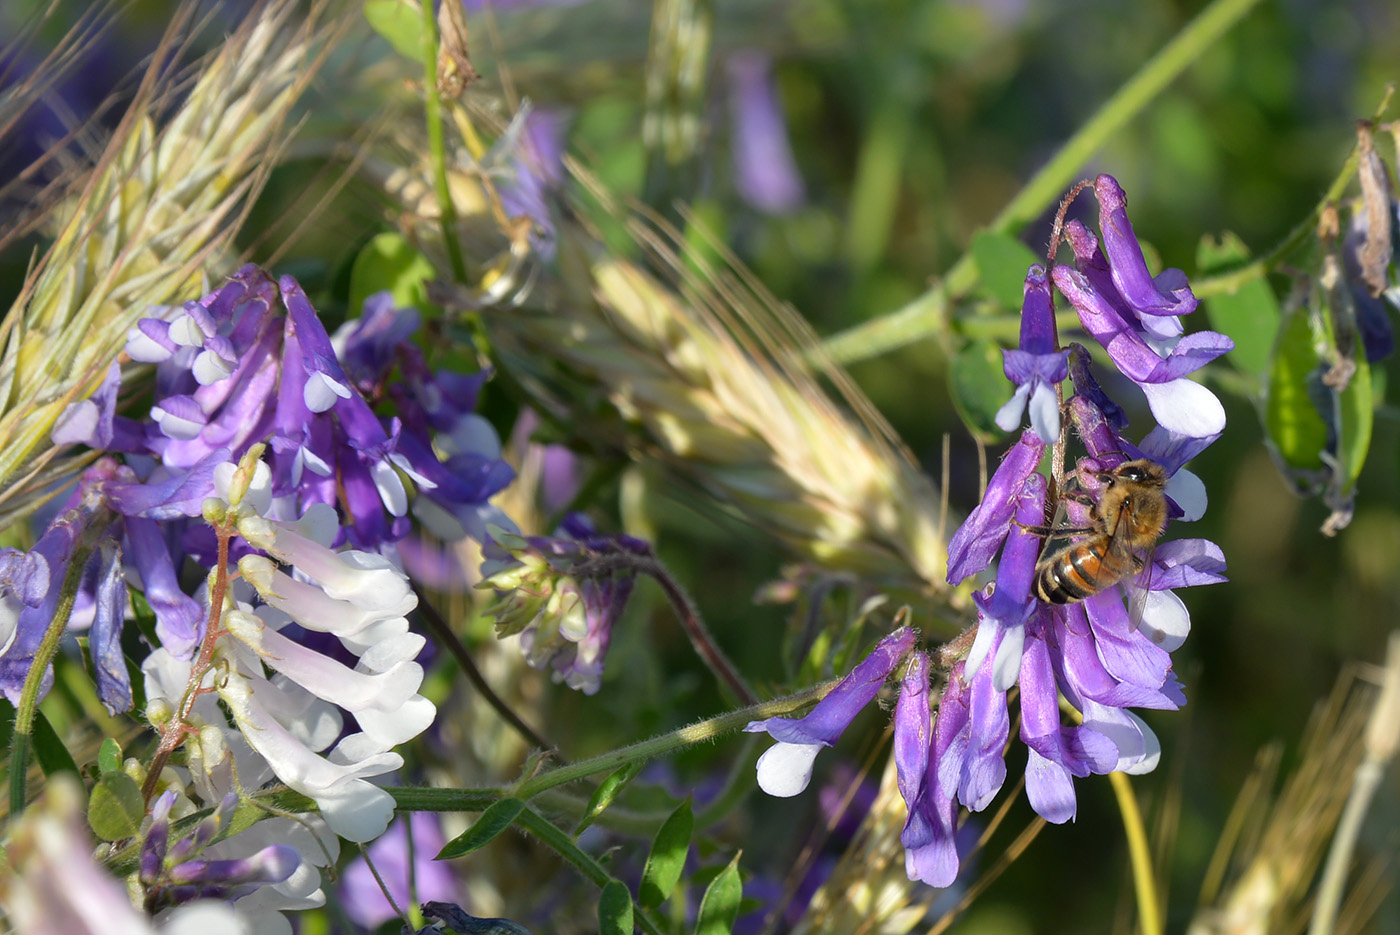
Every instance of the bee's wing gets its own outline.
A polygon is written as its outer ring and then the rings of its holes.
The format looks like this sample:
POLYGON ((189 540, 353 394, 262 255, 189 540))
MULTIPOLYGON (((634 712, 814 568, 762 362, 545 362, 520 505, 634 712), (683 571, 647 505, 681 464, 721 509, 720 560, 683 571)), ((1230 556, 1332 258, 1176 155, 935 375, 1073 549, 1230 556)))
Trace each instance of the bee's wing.
MULTIPOLYGON (((1144 550, 1136 551, 1132 548, 1130 526, 1124 515, 1119 522, 1111 523, 1112 529, 1104 565, 1118 569, 1131 569, 1119 581, 1127 606, 1130 632, 1136 631, 1142 619, 1150 591, 1150 585, 1155 547, 1155 541, 1144 550)), ((1128 508, 1125 502, 1124 509, 1128 508)))

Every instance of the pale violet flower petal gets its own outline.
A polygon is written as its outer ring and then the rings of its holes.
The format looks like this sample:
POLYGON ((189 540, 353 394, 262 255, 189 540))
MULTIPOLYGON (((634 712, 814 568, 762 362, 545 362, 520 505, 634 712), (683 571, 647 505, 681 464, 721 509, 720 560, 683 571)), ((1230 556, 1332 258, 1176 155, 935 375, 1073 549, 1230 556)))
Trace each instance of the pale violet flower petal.
POLYGON ((394 516, 403 516, 407 511, 408 504, 406 491, 400 478, 394 468, 389 462, 382 460, 373 463, 370 468, 370 473, 381 500, 388 512, 394 516))
POLYGON ((1060 406, 1055 391, 1049 384, 1039 382, 1030 398, 1029 405, 1030 422, 1038 437, 1047 444, 1052 444, 1058 439, 1060 432, 1060 406))
POLYGON ((349 399, 352 392, 349 387, 322 372, 311 372, 303 388, 303 400, 307 408, 314 413, 321 413, 330 409, 338 399, 349 399))
POLYGON ((1004 628, 1002 641, 998 646, 992 665, 992 687, 999 692, 1005 692, 1015 685, 1019 676, 1026 632, 1024 624, 1004 628))
POLYGON ((757 778, 760 788, 768 794, 777 797, 793 797, 805 790, 811 779, 815 759, 824 744, 803 744, 778 742, 762 754, 757 764, 757 778))
POLYGON ((994 419, 996 425, 1004 431, 1011 432, 1020 427, 1021 419, 1031 387, 1031 383, 1024 383, 1017 387, 1010 400, 999 408, 994 419))
POLYGON ((1083 699, 1084 726, 1109 738, 1119 752, 1119 758, 1115 767, 1115 771, 1138 775, 1152 772, 1160 762, 1161 750, 1160 742, 1155 734, 1141 718, 1126 709, 1100 704, 1088 699, 1083 699))
POLYGON ((1196 521, 1204 515, 1208 502, 1207 492, 1204 484, 1198 476, 1186 469, 1179 469, 1168 481, 1165 488, 1165 493, 1185 514, 1178 519, 1182 521, 1196 521))
POLYGON ((1140 383, 1154 418, 1163 428, 1188 436, 1202 438, 1217 435, 1224 430, 1226 422, 1225 412, 1217 397, 1207 388, 1184 377, 1163 383, 1140 383))
POLYGON ((1190 615, 1183 601, 1172 590, 1157 590, 1146 592, 1139 629, 1153 642, 1170 653, 1182 645, 1190 631, 1190 615))

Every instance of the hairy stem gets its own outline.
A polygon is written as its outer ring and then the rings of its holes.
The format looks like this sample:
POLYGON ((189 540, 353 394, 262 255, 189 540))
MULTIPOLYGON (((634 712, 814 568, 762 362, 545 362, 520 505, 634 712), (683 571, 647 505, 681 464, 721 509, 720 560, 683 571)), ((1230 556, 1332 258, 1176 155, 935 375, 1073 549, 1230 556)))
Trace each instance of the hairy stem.
POLYGON ((215 527, 217 541, 217 557, 214 580, 209 591, 209 614, 199 654, 192 666, 189 679, 177 711, 162 729, 161 738, 142 787, 143 799, 148 807, 156 791, 160 776, 171 755, 188 735, 188 719, 194 704, 202 692, 201 684, 212 663, 217 642, 224 632, 220 625, 223 607, 229 584, 228 565, 230 540, 235 533, 231 527, 219 525, 215 527))
POLYGON ((446 152, 441 105, 437 87, 437 60, 439 39, 433 4, 424 2, 421 6, 423 26, 422 51, 424 70, 424 98, 430 160, 442 234, 454 278, 460 283, 467 284, 467 273, 456 231, 456 213, 448 182, 446 168, 446 152))
POLYGON ((88 559, 107 524, 94 518, 84 531, 69 558, 55 611, 41 640, 23 684, 15 715, 10 761, 10 816, 18 816, 23 813, 25 805, 28 758, 41 687, 67 627, 88 559))

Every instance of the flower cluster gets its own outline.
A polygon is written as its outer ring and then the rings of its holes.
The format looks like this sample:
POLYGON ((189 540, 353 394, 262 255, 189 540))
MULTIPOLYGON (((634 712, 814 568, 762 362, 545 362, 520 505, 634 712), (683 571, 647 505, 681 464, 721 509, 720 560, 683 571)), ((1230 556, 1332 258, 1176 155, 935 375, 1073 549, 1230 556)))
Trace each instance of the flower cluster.
POLYGON ((525 537, 497 530, 485 553, 480 588, 499 590, 503 595, 487 613, 494 617, 499 638, 518 634, 527 659, 535 668, 552 668, 555 679, 591 695, 598 692, 613 625, 624 610, 636 578, 636 559, 652 555, 648 543, 626 535, 600 536, 584 515, 573 513, 565 517, 556 536, 525 537))
POLYGON ((436 708, 420 694, 422 637, 410 632, 406 617, 418 601, 397 562, 396 541, 410 529, 409 508, 442 539, 485 538, 486 527, 515 528, 488 500, 514 478, 492 426, 472 410, 487 373, 434 372, 417 343, 419 313, 395 307, 387 292, 367 299, 362 315, 331 336, 296 281, 249 265, 204 297, 142 320, 130 331, 127 351, 132 360, 154 365, 149 416, 140 418, 117 413, 122 374, 115 363, 95 396, 70 406, 55 426, 53 440, 106 452, 85 471, 31 551, 0 551, 0 688, 13 702, 33 678, 46 693, 52 674, 35 666, 50 629, 87 630, 100 698, 113 711, 130 710, 134 696, 121 643, 131 588, 139 590, 154 614, 157 645, 142 662, 148 719, 163 732, 161 752, 146 771, 147 857, 138 879, 152 910, 211 895, 230 900, 257 931, 289 930, 278 912, 322 903, 319 867, 333 864, 340 838, 363 842, 381 835, 394 813, 391 796, 370 780, 402 767, 396 748, 431 725, 436 708), (213 844, 198 836, 167 842, 169 820, 245 798, 274 779, 315 800, 320 814, 300 820, 270 819, 213 844), (181 743, 184 765, 172 768, 165 759, 181 743), (57 619, 67 597, 73 600, 67 619, 57 619))
POLYGON ((1061 436, 1060 384, 1068 378, 1076 391, 1064 407, 1088 453, 1074 472, 1083 495, 1063 498, 1074 527, 1112 533, 1110 523, 1135 521, 1132 516, 1099 518, 1092 505, 1119 465, 1143 458, 1161 467, 1171 519, 1196 520, 1206 507, 1204 486, 1181 466, 1215 440, 1225 427, 1220 401, 1186 376, 1232 347, 1228 338, 1209 331, 1185 335, 1179 318, 1197 306, 1183 273, 1172 269, 1152 278, 1128 220, 1122 189, 1106 174, 1093 184, 1101 209, 1102 243, 1078 221, 1065 226, 1074 265, 1032 266, 1026 278, 1020 348, 1006 351, 1005 373, 1018 390, 999 418, 1006 429, 1014 428, 1028 404, 1031 424, 997 467, 984 497, 949 543, 948 581, 954 585, 997 564, 995 581, 974 595, 979 625, 967 657, 951 666, 934 718, 929 708, 931 660, 914 649, 915 635, 905 628, 888 637, 804 719, 756 722, 747 729, 768 731, 780 742, 759 760, 759 784, 773 795, 793 795, 805 788, 816 751, 832 742, 904 662, 894 721, 894 756, 909 815, 902 835, 909 878, 947 887, 960 865, 955 844, 959 804, 975 812, 990 804, 1007 777, 1004 756, 1010 728, 1006 691, 1019 683, 1027 799, 1050 822, 1063 823, 1076 815, 1073 778, 1114 771, 1137 773, 1153 770, 1161 752, 1156 736, 1130 708, 1176 709, 1186 702, 1169 655, 1189 633, 1190 616, 1173 589, 1223 581, 1224 557, 1217 545, 1202 539, 1176 539, 1157 546, 1134 579, 1134 590, 1145 589, 1129 613, 1115 576, 1087 593, 1043 599, 1036 585, 1050 482, 1037 471, 1048 446, 1061 436), (1136 443, 1125 437, 1126 418, 1091 375, 1088 352, 1076 345, 1061 351, 1054 332, 1052 281, 1120 372, 1142 388, 1157 425, 1136 443), (1061 697, 1080 714, 1076 724, 1061 721, 1061 697))

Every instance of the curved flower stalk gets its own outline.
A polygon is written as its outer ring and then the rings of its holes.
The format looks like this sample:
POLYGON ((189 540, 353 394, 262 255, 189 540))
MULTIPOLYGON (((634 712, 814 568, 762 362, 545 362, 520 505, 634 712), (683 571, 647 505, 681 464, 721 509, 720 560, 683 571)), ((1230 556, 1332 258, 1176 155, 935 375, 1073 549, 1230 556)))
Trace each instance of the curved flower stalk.
POLYGON ((805 718, 751 723, 749 730, 766 730, 780 742, 759 761, 759 784, 772 795, 792 795, 806 788, 816 750, 833 743, 855 715, 904 664, 894 718, 894 762, 909 815, 902 833, 908 878, 946 888, 960 869, 956 840, 959 807, 979 812, 992 802, 1007 778, 1004 754, 1010 731, 1007 691, 1019 684, 1021 742, 1027 747, 1026 792, 1032 807, 1049 822, 1062 823, 1076 816, 1073 778, 1116 771, 1140 773, 1154 769, 1160 755, 1159 741, 1132 708, 1175 710, 1186 700, 1169 655, 1188 635, 1191 617, 1173 589, 1223 581, 1224 554, 1207 539, 1176 539, 1161 544, 1135 578, 1147 590, 1140 621, 1132 620, 1116 582, 1062 602, 1042 601, 1036 581, 1051 485, 1038 469, 1049 444, 1068 429, 1048 400, 1068 377, 1076 390, 1065 409, 1088 453, 1075 470, 1083 494, 1063 499, 1072 524, 1081 529, 1130 517, 1097 519, 1089 511, 1113 467, 1143 457, 1162 466, 1167 514, 1177 521, 1196 519, 1205 511, 1205 487, 1181 466, 1216 439, 1224 428, 1224 411, 1211 393, 1183 376, 1229 348, 1228 338, 1208 332, 1182 337, 1178 317, 1196 306, 1184 277, 1174 271, 1148 277, 1116 181, 1102 175, 1094 185, 1102 207, 1105 254, 1086 248, 1091 236, 1083 228, 1067 228, 1078 268, 1032 266, 1026 278, 1021 348, 1007 352, 1006 376, 1020 387, 1004 413, 1017 416, 1028 401, 1032 425, 1001 460, 980 503, 950 540, 947 581, 954 585, 997 564, 994 582, 974 595, 978 624, 965 658, 950 665, 934 717, 930 714, 931 666, 906 629, 889 636, 805 718), (1144 390, 1160 423, 1135 444, 1123 435, 1127 420, 1092 377, 1083 347, 1058 348, 1049 282, 1068 294, 1090 333, 1103 342, 1111 360, 1144 390), (1080 713, 1079 724, 1062 722, 1061 698, 1080 713))
POLYGON ((18 470, 50 443, 50 430, 70 402, 93 393, 126 339, 127 330, 149 307, 192 295, 203 276, 221 273, 222 250, 237 230, 239 215, 259 188, 284 139, 284 120, 317 69, 328 30, 313 23, 292 26, 294 4, 279 0, 246 21, 200 71, 192 86, 180 92, 180 104, 165 119, 160 116, 165 100, 176 93, 154 77, 169 63, 163 56, 91 173, 79 181, 55 216, 61 226, 53 244, 36 265, 6 317, 0 382, 7 405, 0 417, 0 490, 9 486, 18 470))
MULTIPOLYGON (((246 494, 240 498, 233 469, 218 472, 219 496, 228 506, 217 522, 235 527, 248 544, 295 568, 295 579, 263 555, 245 555, 238 564, 242 579, 256 591, 261 604, 225 604, 212 654, 213 663, 198 682, 212 688, 230 712, 242 736, 278 779, 316 801, 322 817, 333 832, 352 841, 371 841, 386 829, 394 808, 389 794, 365 780, 400 768, 403 759, 391 749, 427 729, 436 713, 433 704, 417 693, 424 673, 414 659, 424 646, 424 637, 409 632, 405 615, 417 602, 404 574, 380 555, 353 550, 335 551, 328 545, 337 527, 329 507, 316 506, 297 522, 270 520, 261 513, 270 502, 269 472, 260 465, 246 494), (332 634, 356 658, 351 666, 294 641, 280 631, 293 622, 305 629, 332 634), (353 715, 360 730, 342 735, 342 711, 353 715)), ((180 699, 157 694, 172 712, 180 699)))
MULTIPOLYGON (((652 451, 680 483, 703 491, 821 566, 923 590, 941 590, 946 553, 940 537, 937 498, 930 484, 844 374, 828 373, 866 425, 861 426, 831 400, 803 360, 804 348, 813 344, 804 324, 765 295, 737 288, 738 274, 709 268, 703 258, 681 257, 669 234, 627 217, 626 231, 650 252, 655 266, 674 270, 678 281, 670 284, 612 252, 587 226, 550 215, 529 218, 552 232, 558 258, 545 269, 538 262, 518 263, 510 289, 493 263, 489 281, 464 285, 439 297, 448 304, 487 311, 484 319, 494 350, 540 411, 562 426, 588 426, 586 444, 616 452, 652 451)), ((392 171, 376 167, 380 182, 404 208, 400 222, 430 252, 440 250, 426 168, 392 171)), ((496 243, 508 244, 517 260, 519 240, 504 217, 493 220, 492 202, 479 181, 481 173, 500 174, 503 157, 493 152, 494 162, 450 175, 456 204, 465 231, 496 223, 496 243)), ((580 185, 611 204, 599 182, 570 163, 580 185)))

